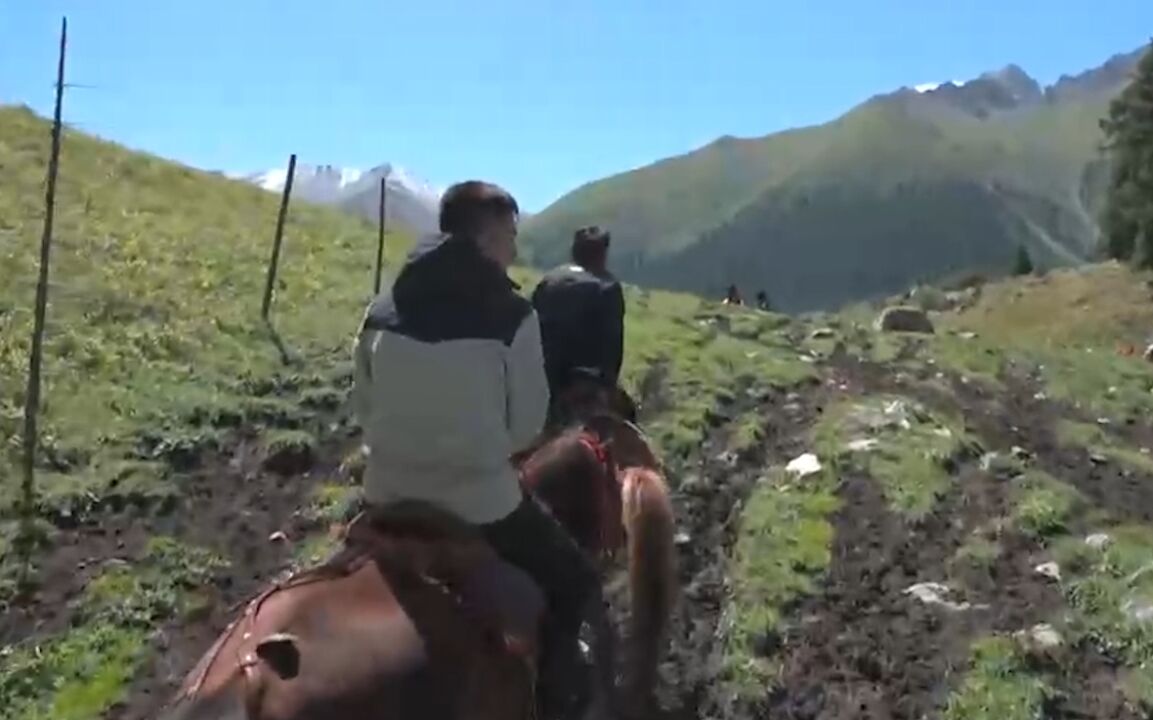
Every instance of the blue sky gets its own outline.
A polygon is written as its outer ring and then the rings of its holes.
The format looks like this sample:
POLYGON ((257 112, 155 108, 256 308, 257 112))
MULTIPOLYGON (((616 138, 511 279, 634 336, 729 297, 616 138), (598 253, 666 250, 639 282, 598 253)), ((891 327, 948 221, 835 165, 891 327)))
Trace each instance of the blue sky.
POLYGON ((190 4, 155 0, 0 0, 0 102, 25 102, 48 115, 59 17, 70 17, 69 81, 83 85, 66 96, 65 118, 91 132, 202 168, 244 172, 283 165, 292 151, 304 162, 368 167, 390 159, 441 186, 473 176, 500 182, 534 212, 582 183, 692 149, 724 134, 753 136, 830 119, 875 93, 917 83, 967 78, 1014 61, 1043 82, 1101 63, 1112 54, 1137 48, 1153 35, 1153 1, 1144 0, 812 0, 800 3, 765 0, 488 0, 326 0, 199 0, 190 4))

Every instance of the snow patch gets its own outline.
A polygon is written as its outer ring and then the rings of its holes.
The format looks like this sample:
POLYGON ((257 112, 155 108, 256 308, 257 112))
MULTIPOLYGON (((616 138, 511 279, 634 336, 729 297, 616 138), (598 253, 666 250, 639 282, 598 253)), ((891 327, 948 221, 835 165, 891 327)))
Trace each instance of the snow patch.
MULTIPOLYGON (((403 225, 422 234, 436 232, 439 203, 444 190, 420 178, 405 168, 387 162, 368 170, 327 165, 311 165, 298 163, 293 182, 293 197, 311 202, 338 206, 348 211, 375 220, 378 212, 380 183, 383 178, 388 193, 386 209, 390 224, 403 225)), ((271 192, 282 192, 287 179, 287 168, 277 168, 261 172, 234 176, 271 192)))
POLYGON ((924 83, 913 86, 914 90, 919 93, 926 93, 937 89, 945 85, 951 85, 955 87, 961 87, 964 83, 957 80, 948 80, 950 81, 931 83, 924 83))

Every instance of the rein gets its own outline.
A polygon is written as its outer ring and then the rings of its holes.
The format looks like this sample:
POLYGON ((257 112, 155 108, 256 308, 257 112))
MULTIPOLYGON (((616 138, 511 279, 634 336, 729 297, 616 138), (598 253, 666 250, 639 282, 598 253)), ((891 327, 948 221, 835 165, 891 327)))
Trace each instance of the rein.
POLYGON ((582 430, 577 439, 593 456, 602 469, 602 474, 590 489, 594 493, 597 512, 598 535, 601 554, 610 558, 623 541, 623 528, 621 524, 622 504, 620 487, 609 447, 594 433, 588 430, 582 430))

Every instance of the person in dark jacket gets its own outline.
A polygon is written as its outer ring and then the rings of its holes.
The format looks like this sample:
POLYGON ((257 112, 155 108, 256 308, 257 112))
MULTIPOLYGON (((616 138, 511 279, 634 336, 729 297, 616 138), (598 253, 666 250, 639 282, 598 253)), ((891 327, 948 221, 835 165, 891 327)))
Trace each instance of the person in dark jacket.
POLYGON ((538 689, 541 714, 546 719, 568 714, 575 693, 585 694, 573 679, 581 677, 579 630, 588 612, 604 609, 598 571, 567 532, 535 500, 523 492, 509 457, 534 441, 544 427, 549 399, 537 314, 506 273, 516 256, 518 205, 509 193, 490 183, 469 181, 448 188, 440 204, 440 235, 426 238, 413 249, 390 289, 373 300, 366 313, 355 349, 353 404, 368 450, 364 497, 371 505, 409 498, 433 502, 478 525, 495 551, 533 577, 544 591, 549 610, 541 637, 542 651, 538 689))
POLYGON ((545 367, 552 400, 552 417, 556 412, 556 401, 568 385, 579 377, 596 376, 612 392, 617 392, 623 359, 625 303, 621 285, 607 269, 607 256, 611 238, 609 233, 596 226, 587 226, 576 231, 571 248, 571 262, 557 267, 545 275, 532 294, 532 303, 540 318, 545 367))

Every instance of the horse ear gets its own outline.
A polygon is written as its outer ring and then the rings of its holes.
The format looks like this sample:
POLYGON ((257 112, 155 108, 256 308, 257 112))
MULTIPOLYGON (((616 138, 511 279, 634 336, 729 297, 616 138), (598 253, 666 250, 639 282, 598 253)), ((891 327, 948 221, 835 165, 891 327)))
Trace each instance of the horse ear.
POLYGON ((255 648, 255 654, 262 660, 283 680, 291 680, 300 674, 300 654, 297 644, 297 638, 290 634, 278 633, 269 636, 260 641, 255 648))

